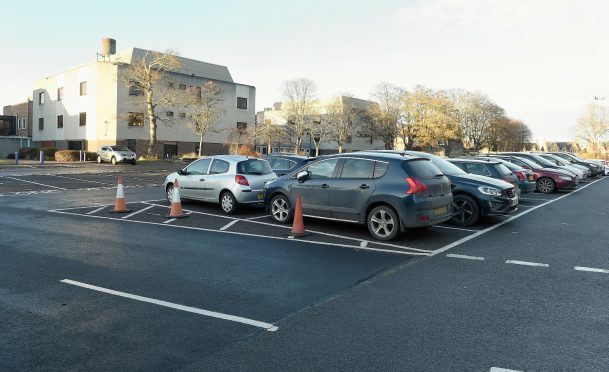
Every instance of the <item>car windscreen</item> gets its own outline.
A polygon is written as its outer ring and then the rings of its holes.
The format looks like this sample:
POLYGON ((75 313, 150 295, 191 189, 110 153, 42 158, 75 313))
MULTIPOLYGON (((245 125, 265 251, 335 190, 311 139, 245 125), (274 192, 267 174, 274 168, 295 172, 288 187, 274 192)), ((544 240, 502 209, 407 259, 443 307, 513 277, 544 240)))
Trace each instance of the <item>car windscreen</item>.
POLYGON ((460 168, 444 159, 434 156, 429 158, 435 166, 445 175, 463 175, 467 173, 460 168))
POLYGON ((539 166, 540 165, 526 158, 519 157, 515 157, 516 159, 530 167, 534 169, 538 168, 539 166))
POLYGON ((512 172, 506 165, 499 163, 501 164, 495 164, 494 167, 499 173, 502 176, 504 176, 512 174, 512 172))
POLYGON ((534 154, 530 154, 530 155, 532 159, 533 160, 543 166, 555 167, 556 165, 557 164, 553 163, 546 159, 538 155, 534 154))
POLYGON ((402 164, 403 169, 405 170, 410 177, 414 177, 418 179, 430 179, 434 178, 443 174, 443 172, 431 161, 427 159, 415 159, 417 160, 405 161, 402 164))
POLYGON ((131 151, 131 150, 124 146, 112 146, 112 149, 115 151, 131 151))
POLYGON ((256 159, 250 159, 237 163, 237 174, 254 175, 264 175, 269 174, 273 172, 271 168, 266 160, 256 159))
POLYGON ((543 158, 545 158, 550 161, 562 166, 570 165, 570 162, 567 161, 557 156, 556 156, 548 154, 543 158))

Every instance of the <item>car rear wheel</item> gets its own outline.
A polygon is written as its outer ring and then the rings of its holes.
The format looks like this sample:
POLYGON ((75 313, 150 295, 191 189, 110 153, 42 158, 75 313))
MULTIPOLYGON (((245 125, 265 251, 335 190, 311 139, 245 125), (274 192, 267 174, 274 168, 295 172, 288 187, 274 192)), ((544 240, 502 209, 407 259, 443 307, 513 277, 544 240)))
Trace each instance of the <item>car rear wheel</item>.
POLYGON ((471 197, 467 195, 455 195, 453 198, 453 202, 454 214, 450 221, 453 224, 459 226, 470 226, 476 223, 480 216, 480 210, 478 205, 476 201, 471 197))
POLYGON ((233 214, 236 212, 237 208, 237 203, 232 193, 228 192, 224 192, 221 196, 220 198, 220 202, 222 210, 227 214, 233 214))
POLYGON ((369 213, 367 220, 367 226, 370 233, 375 239, 386 241, 392 240, 398 235, 400 228, 399 219, 395 211, 390 207, 385 205, 374 207, 374 209, 369 213))
POLYGON ((548 194, 553 192, 555 189, 555 184, 553 180, 549 178, 545 177, 544 178, 540 178, 537 182, 537 191, 548 194))
POLYGON ((100 155, 98 155, 97 158, 97 163, 100 164, 102 163, 102 159, 100 155))
POLYGON ((284 224, 290 222, 292 218, 292 210, 290 202, 288 198, 284 195, 279 195, 274 197, 271 201, 271 208, 270 206, 271 217, 277 222, 284 224))
POLYGON ((114 165, 118 164, 117 163, 116 158, 114 157, 111 158, 111 163, 114 165))

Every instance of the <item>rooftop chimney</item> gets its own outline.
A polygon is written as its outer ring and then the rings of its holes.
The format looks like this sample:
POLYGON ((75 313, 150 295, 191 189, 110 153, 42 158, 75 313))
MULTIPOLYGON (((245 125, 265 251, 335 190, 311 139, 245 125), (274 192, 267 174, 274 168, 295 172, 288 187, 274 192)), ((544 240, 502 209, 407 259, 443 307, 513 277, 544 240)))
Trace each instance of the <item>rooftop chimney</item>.
POLYGON ((101 55, 105 57, 116 54, 116 40, 111 38, 106 38, 102 39, 102 44, 101 55))

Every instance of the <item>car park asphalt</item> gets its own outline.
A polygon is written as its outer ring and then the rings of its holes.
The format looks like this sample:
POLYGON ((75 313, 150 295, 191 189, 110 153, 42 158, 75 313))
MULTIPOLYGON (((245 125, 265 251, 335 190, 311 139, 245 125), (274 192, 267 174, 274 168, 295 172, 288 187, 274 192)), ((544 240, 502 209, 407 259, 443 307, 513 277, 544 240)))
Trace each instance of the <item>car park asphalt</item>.
POLYGON ((158 163, 112 166, 87 163, 70 165, 53 164, 31 167, 0 167, 1 242, 0 271, 0 369, 226 369, 285 370, 335 369, 488 370, 493 367, 521 370, 593 370, 608 365, 606 290, 609 271, 606 222, 609 215, 606 178, 597 178, 570 192, 523 194, 516 214, 490 218, 466 230, 447 224, 408 233, 390 243, 372 241, 365 226, 305 219, 305 227, 314 233, 303 239, 290 239, 290 226, 275 224, 262 208, 244 208, 235 216, 225 216, 217 205, 185 201, 186 219, 165 219, 168 208, 160 185, 167 174, 182 167, 177 163, 158 163), (112 214, 117 176, 122 175, 130 214, 112 214))

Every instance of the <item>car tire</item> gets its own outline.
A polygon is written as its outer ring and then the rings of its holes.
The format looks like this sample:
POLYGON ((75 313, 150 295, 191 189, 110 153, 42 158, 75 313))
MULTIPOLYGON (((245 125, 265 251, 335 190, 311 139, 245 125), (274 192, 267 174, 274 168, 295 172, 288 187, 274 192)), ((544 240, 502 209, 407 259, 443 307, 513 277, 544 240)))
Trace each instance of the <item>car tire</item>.
POLYGON ((380 205, 371 210, 367 217, 367 226, 370 233, 376 240, 388 241, 393 239, 400 233, 400 222, 397 214, 389 205, 380 205))
POLYGON ((166 186, 166 198, 168 203, 171 204, 172 200, 174 185, 171 183, 166 186))
POLYGON ((102 159, 100 155, 98 155, 96 161, 97 159, 97 163, 100 164, 102 163, 102 159))
POLYGON ((455 212, 453 216, 450 220, 451 223, 455 225, 464 227, 473 225, 479 220, 480 216, 480 209, 475 199, 470 196, 462 194, 458 194, 453 196, 453 207, 455 212))
POLYGON ((293 216, 292 207, 290 201, 285 195, 281 194, 272 198, 270 204, 270 214, 273 220, 276 222, 284 224, 291 222, 293 216))
POLYGON ((226 214, 230 215, 235 213, 237 209, 238 205, 236 200, 232 193, 227 191, 227 192, 222 193, 220 197, 220 204, 221 208, 226 214))
POLYGON ((537 185, 536 187, 537 191, 545 194, 549 194, 555 191, 555 183, 551 178, 545 177, 541 178, 537 180, 537 185))
POLYGON ((116 165, 117 163, 116 158, 113 156, 111 159, 111 161, 112 165, 116 165))

